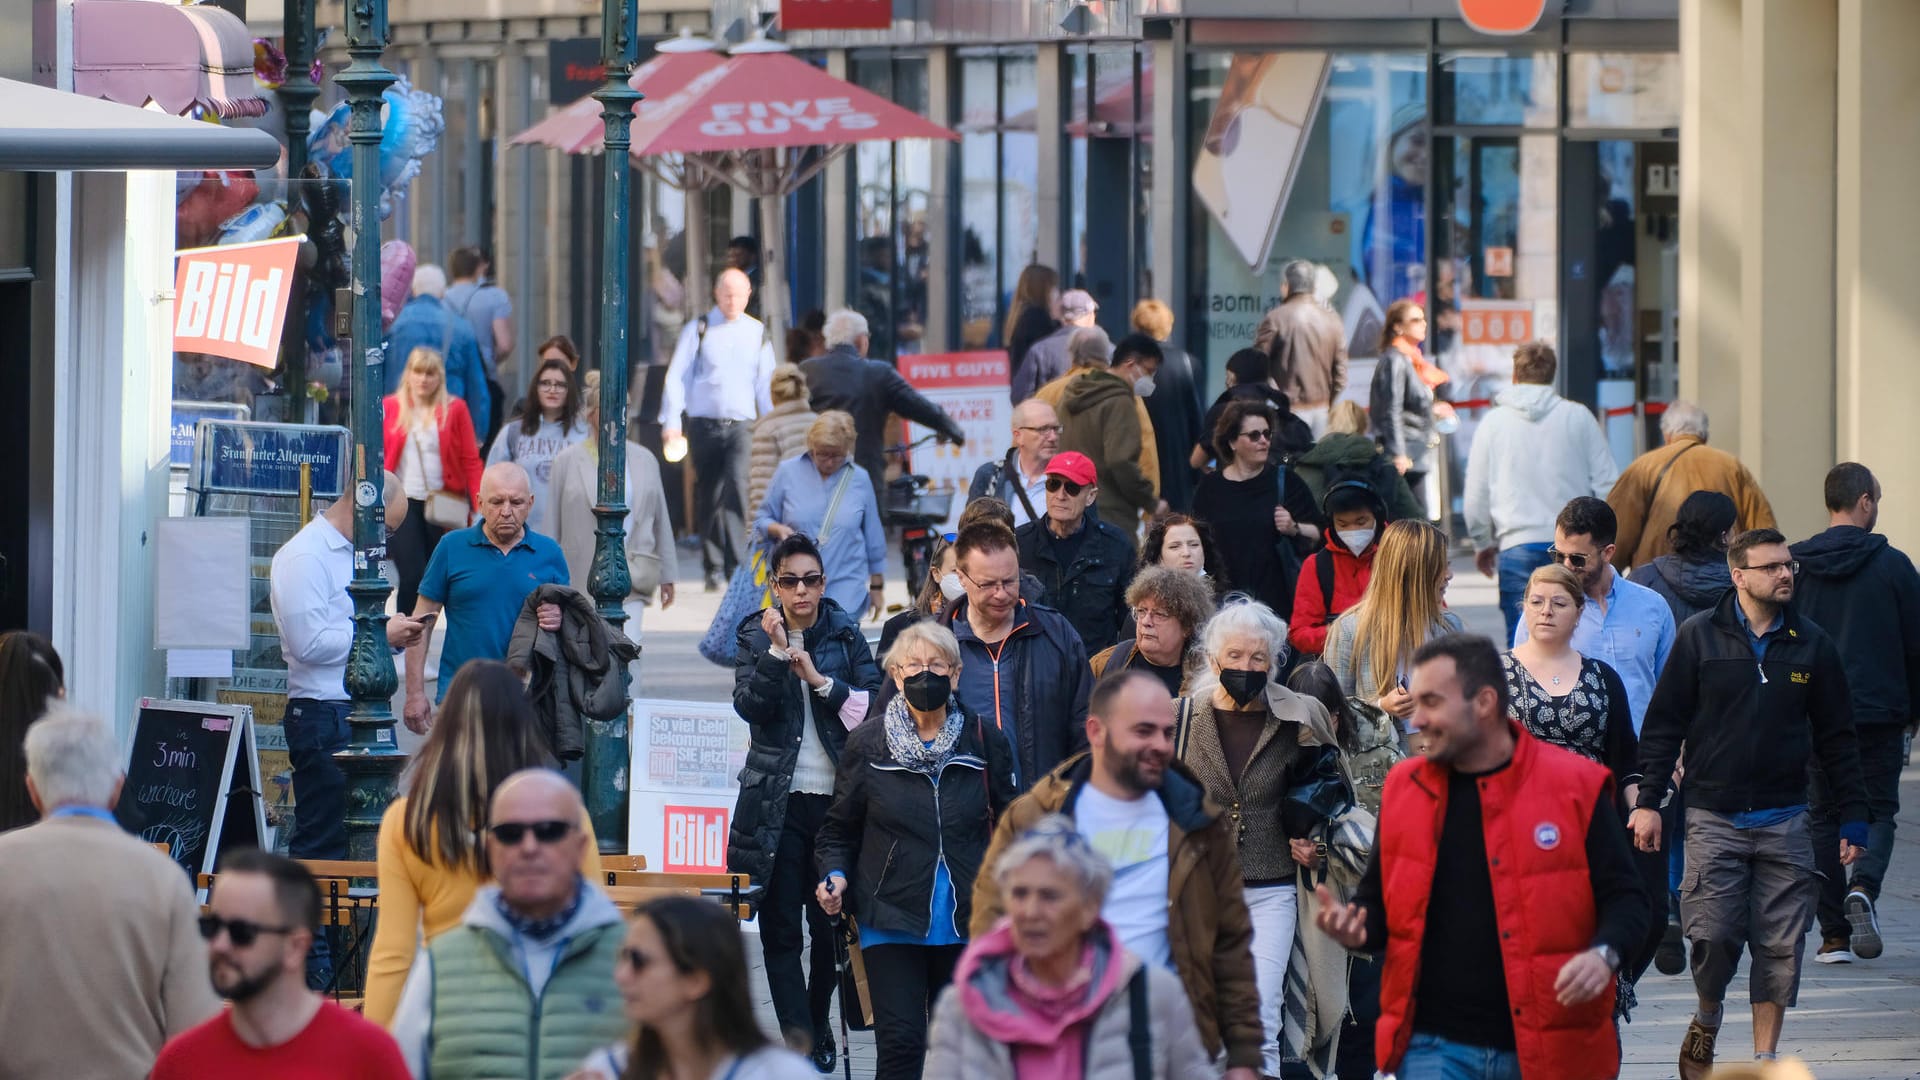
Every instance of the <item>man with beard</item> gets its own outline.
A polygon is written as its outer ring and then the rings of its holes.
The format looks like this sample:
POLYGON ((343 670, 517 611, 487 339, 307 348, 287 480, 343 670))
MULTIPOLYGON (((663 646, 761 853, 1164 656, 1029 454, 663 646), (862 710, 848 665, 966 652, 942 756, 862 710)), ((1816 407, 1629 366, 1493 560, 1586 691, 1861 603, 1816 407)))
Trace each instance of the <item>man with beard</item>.
MULTIPOLYGON (((1175 970, 1196 1010, 1195 1019, 1210 1055, 1225 1062, 1225 1080, 1253 1080, 1262 1062, 1263 1037, 1251 950, 1252 932, 1230 823, 1188 767, 1173 758, 1175 715, 1172 698, 1157 676, 1131 668, 1103 678, 1089 695, 1086 727, 1090 749, 1063 762, 1002 813, 982 866, 994 866, 1007 845, 1050 813, 1070 817, 1091 846, 1113 863, 1114 879, 1101 911, 1126 946, 1147 964, 1175 970)), ((1005 909, 995 875, 981 874, 975 880, 970 935, 977 940, 991 929, 1005 909)))
POLYGON ((1396 765, 1384 785, 1375 852, 1350 904, 1341 905, 1324 883, 1317 890, 1319 928, 1345 947, 1385 953, 1375 1045, 1379 1070, 1404 1076, 1516 1076, 1590 1080, 1618 1076, 1621 1053, 1612 1014, 1621 959, 1645 937, 1650 911, 1616 814, 1608 770, 1571 752, 1536 739, 1508 716, 1506 683, 1498 651, 1488 639, 1456 633, 1430 641, 1415 654, 1411 679, 1413 728, 1425 736, 1423 755, 1396 765))
POLYGON ((1662 834, 1661 807, 1676 760, 1685 744, 1685 865, 1679 906, 1699 1005, 1680 1046, 1680 1080, 1699 1080, 1711 1072, 1726 994, 1743 951, 1752 951, 1749 988, 1756 1059, 1775 1059, 1785 1010, 1796 1003, 1805 933, 1815 914, 1816 891, 1811 884, 1817 865, 1808 805, 1809 762, 1815 759, 1838 817, 1839 862, 1850 866, 1869 842, 1868 813, 1846 670, 1830 635, 1793 607, 1797 565, 1782 533, 1758 528, 1735 538, 1727 553, 1734 586, 1711 613, 1696 614, 1685 623, 1647 711, 1640 748, 1643 778, 1629 826, 1641 851, 1657 850, 1662 834))
POLYGON ((249 848, 223 857, 207 913, 199 917, 200 934, 207 942, 212 987, 233 1007, 173 1039, 162 1049, 152 1074, 153 1080, 217 1080, 270 1076, 287 1080, 351 1077, 373 1080, 406 1080, 408 1073, 394 1040, 376 1024, 306 988, 305 961, 321 920, 321 895, 311 874, 294 860, 249 848))

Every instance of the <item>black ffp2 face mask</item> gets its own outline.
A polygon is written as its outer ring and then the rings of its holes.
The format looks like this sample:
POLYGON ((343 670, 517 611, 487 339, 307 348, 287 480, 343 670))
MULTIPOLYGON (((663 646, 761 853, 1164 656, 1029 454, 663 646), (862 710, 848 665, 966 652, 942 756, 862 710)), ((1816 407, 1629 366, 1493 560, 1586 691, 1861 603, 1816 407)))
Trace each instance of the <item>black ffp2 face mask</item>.
POLYGON ((1240 708, 1244 709, 1259 698, 1268 683, 1268 672, 1241 669, 1223 668, 1219 676, 1221 687, 1240 708))
POLYGON ((932 712, 943 710, 949 702, 952 688, 949 678, 930 671, 922 671, 906 678, 903 683, 903 693, 909 705, 921 712, 932 712))

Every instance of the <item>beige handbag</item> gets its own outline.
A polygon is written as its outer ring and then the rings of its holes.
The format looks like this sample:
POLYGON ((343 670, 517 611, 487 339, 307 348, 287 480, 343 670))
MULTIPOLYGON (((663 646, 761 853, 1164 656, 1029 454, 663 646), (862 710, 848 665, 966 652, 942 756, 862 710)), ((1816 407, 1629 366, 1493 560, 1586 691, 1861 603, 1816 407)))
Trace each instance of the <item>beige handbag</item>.
MULTIPOLYGON (((424 517, 428 523, 440 529, 450 531, 467 527, 471 517, 471 503, 466 497, 443 488, 429 490, 424 503, 424 517)), ((423 479, 426 475, 423 456, 412 434, 407 433, 408 445, 416 455, 423 479)))

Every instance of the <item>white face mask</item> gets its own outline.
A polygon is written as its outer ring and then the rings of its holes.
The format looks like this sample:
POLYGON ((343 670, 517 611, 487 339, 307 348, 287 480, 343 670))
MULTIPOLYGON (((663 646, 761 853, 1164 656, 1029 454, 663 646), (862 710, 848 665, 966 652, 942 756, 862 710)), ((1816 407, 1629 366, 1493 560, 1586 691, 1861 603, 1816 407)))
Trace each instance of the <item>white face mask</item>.
POLYGON ((1151 397, 1157 388, 1153 377, 1143 375, 1133 381, 1133 389, 1137 396, 1144 398, 1151 397))
POLYGON ((956 601, 965 595, 964 585, 957 571, 950 571, 940 578, 939 586, 943 597, 949 603, 956 601))
POLYGON ((1356 557, 1360 555, 1372 541, 1375 535, 1375 529, 1363 529, 1361 530, 1339 530, 1336 534, 1341 543, 1349 549, 1356 557))

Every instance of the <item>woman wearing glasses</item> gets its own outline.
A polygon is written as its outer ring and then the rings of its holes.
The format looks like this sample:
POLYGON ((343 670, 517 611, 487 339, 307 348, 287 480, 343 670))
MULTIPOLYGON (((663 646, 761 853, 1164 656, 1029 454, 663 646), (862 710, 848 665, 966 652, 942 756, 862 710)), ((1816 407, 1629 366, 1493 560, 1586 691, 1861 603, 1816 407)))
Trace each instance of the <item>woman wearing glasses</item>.
POLYGON ((1452 405, 1436 397, 1450 376, 1423 356, 1421 346, 1427 339, 1428 325, 1425 310, 1412 299, 1399 299, 1389 306, 1385 317, 1380 354, 1370 388, 1370 414, 1374 433, 1418 503, 1425 505, 1424 479, 1433 463, 1433 447, 1437 445, 1436 420, 1453 417, 1452 405))
POLYGON ((1324 658, 1347 696, 1360 698, 1393 717, 1400 726, 1403 741, 1410 735, 1413 699, 1407 687, 1413 656, 1431 638, 1464 630, 1460 618, 1445 607, 1444 592, 1452 576, 1444 533, 1426 521, 1400 520, 1389 523, 1377 544, 1369 583, 1360 601, 1337 618, 1329 630, 1324 658))
MULTIPOLYGON (((391 1024, 418 944, 456 926, 480 886, 492 877, 481 832, 494 787, 519 770, 553 765, 519 677, 502 663, 475 659, 462 666, 454 676, 426 740, 416 755, 406 793, 389 806, 379 828, 377 854, 380 913, 368 963, 364 1016, 383 1025, 391 1024)), ((600 868, 591 822, 583 817, 581 828, 588 835, 581 870, 591 878, 600 868)))
POLYGON ((834 952, 827 917, 815 898, 815 844, 835 789, 835 769, 850 731, 863 720, 881 677, 855 617, 824 592, 827 580, 820 551, 805 533, 789 533, 775 545, 769 559, 776 604, 743 620, 738 629, 733 697, 734 710, 749 725, 750 741, 728 843, 728 870, 749 875, 757 895, 763 954, 770 992, 784 1038, 811 1048, 814 1064, 823 1072, 832 1071, 836 1048, 827 1024, 834 987, 834 952), (803 915, 812 942, 809 973, 801 972, 803 915))
POLYGON ((823 412, 808 429, 806 453, 782 463, 775 471, 753 522, 755 531, 776 543, 799 533, 816 538, 827 581, 826 594, 857 621, 870 613, 877 617, 883 609, 886 540, 872 479, 868 471, 848 460, 857 440, 853 418, 841 410, 823 412))
POLYGON ((1292 611, 1293 572, 1319 539, 1318 511, 1303 480, 1272 451, 1278 416, 1266 403, 1236 399, 1226 406, 1214 431, 1214 443, 1224 467, 1201 478, 1194 498, 1193 515, 1209 523, 1222 546, 1223 571, 1235 589, 1249 594, 1275 611, 1292 611))
POLYGON ((850 734, 840 761, 833 802, 816 844, 817 900, 829 915, 839 915, 850 895, 873 1001, 877 1051, 876 1076, 918 1080, 926 1049, 927 1020, 935 999, 948 983, 965 944, 973 887, 999 814, 1013 800, 1012 751, 1005 734, 962 706, 955 692, 961 668, 959 645, 951 629, 925 620, 905 628, 885 657, 886 672, 897 691, 879 716, 850 734))
POLYGON ((1132 624, 1131 635, 1090 658, 1090 668, 1096 681, 1109 672, 1136 667, 1157 676, 1176 699, 1186 693, 1201 659, 1192 650, 1196 635, 1214 614, 1216 605, 1205 580, 1196 574, 1167 566, 1146 566, 1134 578, 1124 595, 1132 624))
POLYGON ((565 449, 588 438, 589 428, 582 414, 581 397, 566 357, 556 348, 549 348, 541 358, 523 402, 517 408, 513 421, 497 434, 487 457, 487 465, 513 460, 526 468, 534 501, 526 524, 532 531, 550 537, 554 535, 555 508, 550 492, 550 480, 554 459, 565 449))

